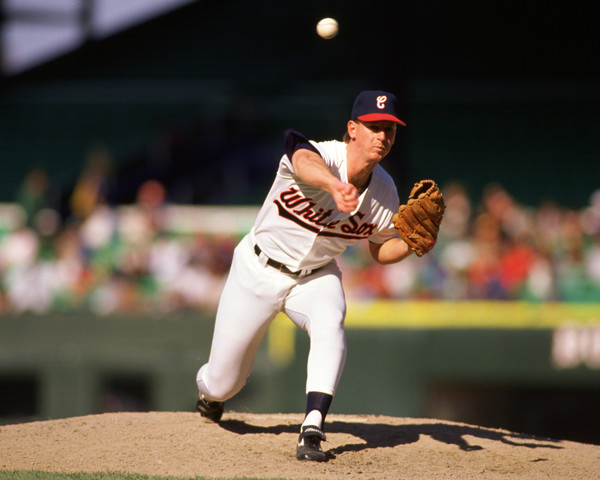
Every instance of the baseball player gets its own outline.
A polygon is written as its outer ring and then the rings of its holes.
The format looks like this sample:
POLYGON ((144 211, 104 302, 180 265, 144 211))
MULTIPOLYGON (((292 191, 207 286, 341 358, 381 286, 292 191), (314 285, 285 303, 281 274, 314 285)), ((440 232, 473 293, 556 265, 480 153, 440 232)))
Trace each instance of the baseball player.
MULTIPOLYGON (((385 91, 363 91, 355 98, 344 141, 312 142, 296 131, 288 130, 285 135, 285 153, 281 158, 275 179, 252 229, 236 247, 229 275, 219 303, 209 359, 199 370, 196 379, 199 392, 197 412, 216 423, 221 420, 225 402, 241 390, 250 374, 257 350, 271 322, 282 311, 300 328, 308 333, 310 340, 306 385, 306 414, 300 430, 296 453, 298 460, 325 461, 328 457, 321 447, 321 441, 325 440, 324 422, 340 379, 346 358, 346 344, 344 326, 346 304, 340 271, 335 260, 347 247, 367 239, 374 260, 383 264, 401 261, 414 250, 399 235, 394 223, 399 207, 399 199, 393 180, 379 164, 394 145, 397 126, 406 124, 398 117, 396 96, 385 91)), ((432 248, 436 240, 430 238, 420 254, 432 248)))

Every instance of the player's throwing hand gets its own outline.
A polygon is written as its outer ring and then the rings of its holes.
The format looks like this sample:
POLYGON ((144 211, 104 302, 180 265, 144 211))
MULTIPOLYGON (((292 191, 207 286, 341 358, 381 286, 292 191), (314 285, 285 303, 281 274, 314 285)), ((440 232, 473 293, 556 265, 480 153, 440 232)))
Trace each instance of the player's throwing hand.
POLYGON ((332 192, 331 192, 337 207, 340 212, 349 213, 353 212, 358 207, 358 191, 354 185, 339 181, 332 188, 332 192))

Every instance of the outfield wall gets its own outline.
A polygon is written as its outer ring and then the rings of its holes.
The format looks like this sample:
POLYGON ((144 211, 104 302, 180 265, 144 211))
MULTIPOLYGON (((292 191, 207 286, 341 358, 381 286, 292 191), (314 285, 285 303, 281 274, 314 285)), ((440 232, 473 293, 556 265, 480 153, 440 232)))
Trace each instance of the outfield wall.
MULTIPOLYGON (((558 304, 407 302, 378 302, 350 305, 347 320, 348 360, 331 412, 441 418, 580 440, 596 441, 590 426, 600 420, 600 305, 558 304)), ((0 423, 75 416, 118 410, 192 410, 196 399, 195 373, 209 354, 213 315, 189 312, 185 314, 139 317, 101 317, 79 314, 38 316, 28 315, 0 317, 0 423)), ((308 348, 307 336, 295 328, 286 317, 277 317, 256 358, 253 374, 243 392, 227 404, 229 409, 256 412, 299 412, 304 410, 305 361, 308 348)))

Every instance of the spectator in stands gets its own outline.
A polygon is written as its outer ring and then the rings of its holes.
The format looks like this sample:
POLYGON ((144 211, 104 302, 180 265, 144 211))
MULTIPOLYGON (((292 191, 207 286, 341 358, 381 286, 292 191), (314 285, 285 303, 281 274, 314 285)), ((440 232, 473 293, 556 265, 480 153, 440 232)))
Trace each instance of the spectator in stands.
MULTIPOLYGON (((21 224, 9 231, 0 230, 0 312, 68 310, 90 308, 98 313, 164 311, 215 308, 236 239, 202 232, 180 235, 170 231, 165 188, 158 182, 151 180, 141 185, 134 205, 111 207, 99 195, 80 222, 62 224, 56 212, 47 208, 38 209, 29 226, 23 214, 21 224)), ((600 191, 592 194, 589 205, 579 210, 567 209, 546 201, 535 209, 522 206, 497 183, 486 188, 480 205, 474 206, 462 185, 453 183, 443 188, 447 209, 436 250, 423 261, 406 261, 383 270, 364 268, 367 252, 359 248, 349 249, 340 261, 349 300, 402 299, 569 301, 600 302, 600 191)))
POLYGON ((16 203, 22 207, 25 217, 26 225, 30 227, 34 226, 35 218, 39 211, 50 206, 48 197, 49 187, 49 179, 45 170, 41 168, 37 167, 27 172, 22 184, 19 187, 16 197, 16 203))
POLYGON ((78 220, 82 220, 88 217, 94 210, 97 205, 107 201, 108 177, 112 164, 112 157, 106 146, 94 146, 89 153, 83 170, 77 180, 70 198, 70 211, 73 218, 78 220))

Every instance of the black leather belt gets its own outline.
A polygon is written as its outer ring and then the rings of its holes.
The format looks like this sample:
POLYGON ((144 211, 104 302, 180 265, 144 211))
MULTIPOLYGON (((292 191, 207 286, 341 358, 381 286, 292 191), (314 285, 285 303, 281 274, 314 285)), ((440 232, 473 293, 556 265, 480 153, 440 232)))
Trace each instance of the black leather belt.
MULTIPOLYGON (((296 276, 300 275, 301 272, 295 272, 290 270, 287 266, 268 257, 266 263, 270 266, 285 274, 296 276)), ((261 256, 262 251, 259 246, 255 244, 254 249, 257 256, 261 256)))
MULTIPOLYGON (((295 272, 290 270, 287 266, 277 261, 270 258, 265 255, 267 259, 266 264, 274 268, 283 273, 293 276, 299 276, 302 274, 307 275, 321 269, 322 267, 307 271, 299 271, 295 272)), ((259 246, 255 244, 254 249, 257 256, 261 256, 262 251, 259 246)))

